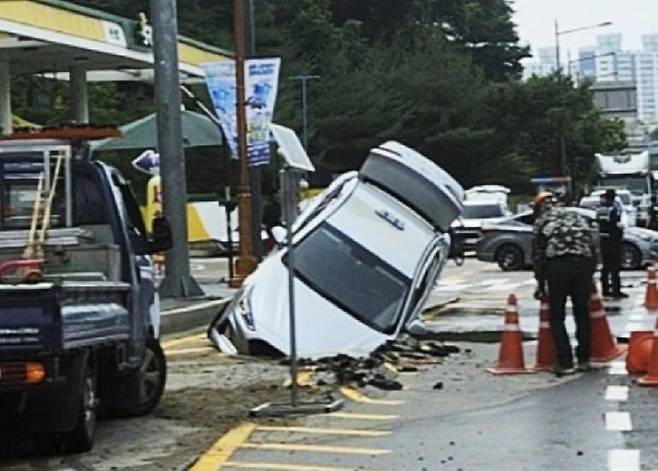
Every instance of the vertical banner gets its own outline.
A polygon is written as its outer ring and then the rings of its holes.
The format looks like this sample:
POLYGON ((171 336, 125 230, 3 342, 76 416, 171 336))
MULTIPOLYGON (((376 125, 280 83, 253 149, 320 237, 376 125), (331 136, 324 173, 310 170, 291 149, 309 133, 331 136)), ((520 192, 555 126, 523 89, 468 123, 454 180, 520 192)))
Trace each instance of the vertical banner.
MULTIPOLYGON (((265 58, 245 60, 245 87, 247 134, 248 162, 250 166, 267 164, 270 160, 269 140, 269 132, 275 105, 278 88, 278 79, 280 67, 280 58, 265 58)), ((203 68, 206 75, 206 84, 233 158, 238 158, 238 147, 235 72, 235 62, 225 62, 204 64, 203 68)))
POLYGON ((224 136, 227 141, 232 159, 238 159, 237 116, 237 102, 235 68, 235 61, 226 61, 223 62, 203 64, 203 68, 206 75, 206 82, 210 97, 221 125, 224 136))

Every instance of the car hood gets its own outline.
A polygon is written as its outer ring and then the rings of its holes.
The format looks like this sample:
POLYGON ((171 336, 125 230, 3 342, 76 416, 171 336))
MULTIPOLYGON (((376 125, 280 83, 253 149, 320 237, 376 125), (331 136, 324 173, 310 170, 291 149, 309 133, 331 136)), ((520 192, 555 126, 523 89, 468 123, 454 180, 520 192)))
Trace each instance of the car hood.
MULTIPOLYGON (((362 323, 317 293, 300 280, 295 279, 294 290, 295 297, 297 354, 301 357, 317 359, 342 353, 355 357, 366 356, 391 337, 376 330, 362 323)), ((247 286, 253 286, 250 298, 256 337, 266 342, 286 355, 290 354, 290 334, 288 292, 288 272, 281 260, 281 254, 277 254, 264 261, 255 273, 246 280, 247 286)))

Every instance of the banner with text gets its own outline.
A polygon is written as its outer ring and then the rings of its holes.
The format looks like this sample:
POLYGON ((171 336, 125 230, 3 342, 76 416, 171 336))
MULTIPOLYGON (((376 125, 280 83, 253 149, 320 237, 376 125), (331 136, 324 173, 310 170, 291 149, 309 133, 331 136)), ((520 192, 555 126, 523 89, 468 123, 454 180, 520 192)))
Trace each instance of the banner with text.
MULTIPOLYGON (((269 134, 278 88, 278 80, 280 65, 280 58, 263 58, 245 60, 245 87, 248 159, 249 165, 257 165, 266 164, 270 162, 269 134)), ((204 64, 203 68, 205 72, 208 90, 227 141, 233 158, 238 158, 238 138, 236 97, 235 62, 225 62, 204 64)))

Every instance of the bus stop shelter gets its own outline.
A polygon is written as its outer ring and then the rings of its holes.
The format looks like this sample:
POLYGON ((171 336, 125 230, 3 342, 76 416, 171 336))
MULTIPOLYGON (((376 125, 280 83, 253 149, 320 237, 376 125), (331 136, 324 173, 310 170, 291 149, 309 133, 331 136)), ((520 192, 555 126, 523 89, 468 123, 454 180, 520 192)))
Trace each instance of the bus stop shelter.
MULTIPOLYGON (((0 0, 0 126, 2 135, 8 135, 12 133, 11 76, 36 75, 59 80, 71 81, 73 122, 88 123, 89 117, 87 83, 101 81, 153 81, 153 57, 150 25, 145 13, 132 20, 59 0, 0 0)), ((231 53, 179 35, 178 42, 179 66, 182 84, 203 80, 204 74, 201 64, 231 59, 231 53)))

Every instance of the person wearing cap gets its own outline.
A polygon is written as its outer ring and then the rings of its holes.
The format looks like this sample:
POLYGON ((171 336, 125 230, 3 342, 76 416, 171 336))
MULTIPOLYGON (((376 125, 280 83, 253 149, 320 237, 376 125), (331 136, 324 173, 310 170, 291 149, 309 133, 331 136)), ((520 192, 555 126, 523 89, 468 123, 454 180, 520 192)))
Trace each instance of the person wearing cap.
POLYGON ((601 204, 596 213, 596 218, 599 225, 602 262, 601 277, 602 291, 604 296, 609 296, 617 298, 624 298, 629 296, 621 291, 621 281, 620 277, 621 263, 621 249, 623 236, 622 213, 621 205, 614 189, 607 189, 601 197, 601 204))
POLYGON ((585 218, 572 209, 557 206, 554 196, 550 193, 544 192, 537 195, 534 200, 535 232, 533 252, 535 276, 538 284, 538 296, 549 301, 551 316, 551 326, 557 354, 557 360, 555 370, 556 375, 560 376, 575 372, 570 340, 565 326, 567 297, 571 298, 576 328, 577 347, 575 351, 578 362, 578 370, 585 371, 590 369, 589 361, 591 352, 589 302, 592 279, 596 266, 596 245, 592 230, 585 218))

